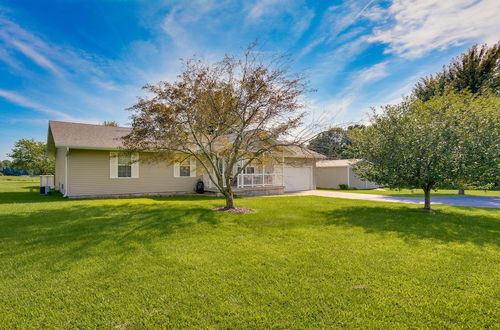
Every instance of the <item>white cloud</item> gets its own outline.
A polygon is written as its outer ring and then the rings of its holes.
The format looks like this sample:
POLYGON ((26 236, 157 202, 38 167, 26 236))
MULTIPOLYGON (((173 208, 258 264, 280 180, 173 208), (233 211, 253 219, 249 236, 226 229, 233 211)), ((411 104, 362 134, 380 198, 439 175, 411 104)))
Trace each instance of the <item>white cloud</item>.
MULTIPOLYGON (((189 48, 193 48, 196 46, 196 42, 193 37, 188 28, 189 26, 203 24, 206 28, 210 22, 206 21, 200 22, 211 12, 219 8, 223 8, 223 4, 212 1, 206 1, 198 0, 196 1, 184 2, 171 8, 163 20, 162 27, 165 32, 172 40, 177 47, 184 49, 189 48)), ((212 21, 217 19, 212 17, 212 21)))
POLYGON ((335 77, 352 61, 361 53, 364 51, 369 44, 366 40, 366 36, 362 36, 354 40, 346 43, 330 52, 323 54, 321 62, 317 63, 311 73, 315 85, 321 86, 330 81, 335 77))
POLYGON ((360 89, 367 84, 385 77, 389 75, 387 68, 388 62, 380 62, 366 69, 361 70, 356 73, 353 77, 353 81, 348 89, 353 89, 357 90, 360 89))
POLYGON ((2 61, 4 62, 11 67, 17 70, 20 69, 20 63, 15 59, 7 52, 5 48, 0 48, 0 61, 2 61))
POLYGON ((57 75, 61 75, 61 70, 51 61, 46 57, 37 51, 27 44, 23 42, 15 40, 11 40, 10 43, 22 53, 40 66, 51 71, 57 75))
POLYGON ((314 11, 307 6, 302 0, 260 0, 249 5, 244 9, 247 14, 245 20, 245 24, 248 25, 258 26, 264 24, 269 31, 272 27, 277 27, 286 29, 286 35, 294 38, 295 39, 300 38, 303 34, 310 26, 315 15, 314 11), (287 15, 290 19, 283 20, 287 15))
POLYGON ((314 11, 310 10, 303 9, 297 13, 295 21, 296 22, 293 27, 293 35, 297 38, 301 36, 309 27, 314 16, 314 11))
POLYGON ((387 17, 387 11, 379 6, 373 5, 370 9, 365 11, 362 15, 364 17, 370 20, 370 21, 379 22, 379 23, 384 21, 387 17))
POLYGON ((123 110, 134 102, 136 93, 140 93, 140 86, 145 82, 140 75, 147 74, 130 63, 136 63, 138 52, 133 52, 130 59, 128 53, 122 59, 110 60, 76 49, 48 42, 44 37, 31 32, 0 14, 0 61, 4 62, 14 75, 21 76, 31 83, 24 88, 22 93, 14 91, 3 90, 0 96, 11 102, 47 115, 51 118, 63 120, 77 120, 85 122, 97 122, 89 117, 95 112, 97 117, 118 120, 129 115, 123 110), (22 54, 38 66, 47 69, 43 73, 33 69, 23 61, 18 60, 18 54, 22 54), (120 80, 131 82, 126 84, 115 81, 112 77, 120 77, 120 80), (50 103, 51 107, 45 106, 50 103))
POLYGON ((352 73, 350 77, 350 82, 341 91, 338 96, 325 102, 321 103, 325 112, 330 114, 331 120, 341 114, 349 111, 354 103, 363 99, 362 91, 366 86, 383 78, 389 76, 388 66, 388 62, 380 62, 369 67, 352 73))
POLYGON ((451 1, 433 0, 394 0, 385 13, 391 17, 391 23, 376 29, 373 34, 368 40, 372 42, 380 42, 390 44, 386 52, 409 58, 420 57, 432 50, 438 49, 442 50, 452 46, 460 45, 469 41, 481 43, 495 43, 498 39, 498 32, 500 28, 500 20, 498 16, 500 12, 500 0, 455 0, 451 1))
POLYGON ((47 42, 41 37, 29 31, 0 14, 0 61, 2 61, 15 70, 17 75, 23 75, 31 80, 34 74, 24 68, 21 61, 14 60, 14 54, 21 53, 37 65, 47 70, 56 79, 67 84, 68 80, 75 78, 80 82, 87 79, 99 87, 111 86, 113 83, 103 69, 125 71, 107 60, 94 55, 90 55, 80 50, 75 50, 67 47, 63 47, 47 42))
POLYGON ((54 119, 63 120, 84 122, 88 122, 90 120, 85 120, 73 117, 62 112, 58 111, 46 106, 33 101, 17 93, 11 91, 0 89, 0 96, 10 102, 19 106, 31 109, 41 113, 49 115, 54 119))
MULTIPOLYGON (((62 75, 62 70, 48 58, 48 54, 52 51, 51 47, 46 44, 41 40, 32 34, 23 29, 18 25, 1 16, 0 17, 0 40, 4 42, 4 51, 6 52, 5 48, 9 48, 14 49, 21 53, 39 66, 57 75, 62 75)), ((11 65, 14 63, 5 62, 11 65)))
POLYGON ((300 55, 301 56, 305 55, 321 44, 337 41, 337 37, 344 31, 354 24, 368 9, 375 0, 370 0, 362 2, 358 1, 348 0, 343 3, 342 6, 330 6, 324 14, 319 27, 317 34, 309 44, 305 46, 300 55))
POLYGON ((277 10, 276 6, 282 6, 286 5, 284 0, 261 0, 258 1, 248 8, 248 13, 247 18, 251 20, 257 20, 263 17, 263 16, 271 14, 277 10))

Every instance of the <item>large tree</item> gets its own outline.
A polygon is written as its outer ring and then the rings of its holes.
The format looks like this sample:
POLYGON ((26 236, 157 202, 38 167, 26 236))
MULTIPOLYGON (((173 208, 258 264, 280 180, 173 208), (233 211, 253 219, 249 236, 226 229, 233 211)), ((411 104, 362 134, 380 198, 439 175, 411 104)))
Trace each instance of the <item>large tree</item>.
POLYGON ((13 167, 19 170, 24 170, 32 175, 37 174, 45 175, 46 174, 54 174, 54 162, 47 154, 46 149, 46 145, 44 142, 36 141, 33 139, 21 139, 16 142, 12 151, 8 156, 12 158, 12 167, 13 167))
POLYGON ((350 134, 352 130, 363 129, 364 125, 356 124, 355 125, 351 125, 346 128, 340 127, 334 127, 320 133, 310 140, 308 147, 310 149, 327 156, 330 159, 338 159, 353 158, 353 155, 350 148, 352 141, 350 134))
POLYGON ((196 59, 187 60, 183 71, 175 82, 163 82, 143 87, 151 93, 149 97, 139 99, 138 103, 131 107, 132 132, 124 139, 126 149, 130 151, 147 150, 156 151, 156 160, 181 161, 188 158, 197 160, 220 193, 226 198, 226 209, 234 208, 233 191, 232 185, 237 176, 252 162, 272 158, 281 160, 283 148, 290 145, 300 145, 304 142, 299 133, 304 115, 302 97, 308 90, 302 76, 290 74, 286 66, 281 65, 281 58, 265 60, 261 52, 255 52, 252 44, 241 57, 226 55, 220 62, 208 64, 196 59), (233 168, 237 168, 237 172, 233 174, 233 168), (238 162, 243 166, 237 167, 238 162))
POLYGON ((397 188, 423 189, 425 196, 424 208, 430 211, 430 195, 432 190, 450 185, 458 180, 468 179, 472 181, 474 176, 468 177, 465 173, 481 172, 490 169, 497 169, 491 174, 498 178, 498 165, 500 161, 500 99, 494 95, 479 96, 468 93, 460 94, 447 92, 447 94, 435 96, 426 101, 407 99, 397 105, 382 106, 381 112, 374 112, 370 120, 372 125, 354 134, 354 147, 362 161, 356 164, 356 171, 364 179, 397 188))
POLYGON ((500 43, 497 43, 490 47, 483 45, 482 46, 474 45, 466 52, 457 57, 452 59, 450 64, 443 67, 442 71, 435 74, 423 78, 415 86, 413 90, 413 96, 423 101, 425 101, 436 95, 443 95, 446 91, 450 90, 458 92, 466 90, 472 94, 495 93, 500 93, 500 43))
MULTIPOLYGON (((443 66, 442 70, 434 75, 422 78, 414 87, 412 95, 420 100, 425 101, 436 95, 442 95, 449 91, 461 92, 464 91, 479 95, 486 93, 492 93, 496 94, 500 93, 500 42, 491 47, 474 45, 466 52, 457 57, 452 59, 450 64, 443 66)), ((454 183, 455 187, 459 187, 458 193, 462 196, 465 192, 464 188, 471 182, 481 182, 488 179, 490 171, 477 171, 475 167, 469 167, 470 171, 465 168, 462 172, 462 178, 458 178, 454 183)))

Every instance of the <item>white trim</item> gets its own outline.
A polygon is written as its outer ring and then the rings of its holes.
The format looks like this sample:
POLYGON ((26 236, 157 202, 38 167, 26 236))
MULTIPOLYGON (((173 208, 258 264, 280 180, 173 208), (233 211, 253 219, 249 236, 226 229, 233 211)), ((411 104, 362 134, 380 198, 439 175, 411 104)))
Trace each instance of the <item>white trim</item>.
POLYGON ((131 178, 139 178, 139 153, 136 152, 131 155, 131 178))
POLYGON ((173 173, 175 178, 179 178, 180 176, 180 164, 176 162, 177 163, 174 163, 173 167, 174 173, 173 173))
POLYGON ((350 187, 350 166, 347 166, 347 184, 349 190, 350 187))
POLYGON ((283 188, 285 186, 284 177, 285 161, 284 153, 282 150, 282 157, 281 170, 282 180, 282 184, 283 188))
POLYGON ((112 179, 117 179, 118 177, 118 152, 110 152, 109 156, 110 156, 109 178, 112 179))
POLYGON ((196 177, 196 159, 192 159, 191 157, 190 162, 190 177, 196 177))
MULTIPOLYGON (((174 177, 177 178, 190 178, 197 177, 196 168, 196 159, 189 158, 189 165, 182 165, 181 163, 177 162, 176 161, 173 165, 174 171, 174 177), (190 171, 190 175, 188 176, 181 176, 180 173, 180 167, 182 166, 189 166, 190 171)), ((187 159, 183 160, 186 161, 187 159)))

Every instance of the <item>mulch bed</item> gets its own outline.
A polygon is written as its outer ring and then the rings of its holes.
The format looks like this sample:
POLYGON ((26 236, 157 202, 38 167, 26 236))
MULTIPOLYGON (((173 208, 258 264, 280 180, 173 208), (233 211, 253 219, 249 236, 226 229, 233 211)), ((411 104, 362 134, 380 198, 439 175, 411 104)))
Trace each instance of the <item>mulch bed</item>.
POLYGON ((228 209, 224 207, 217 207, 212 210, 219 211, 230 213, 240 213, 242 214, 253 213, 254 211, 250 209, 244 208, 234 208, 228 209))

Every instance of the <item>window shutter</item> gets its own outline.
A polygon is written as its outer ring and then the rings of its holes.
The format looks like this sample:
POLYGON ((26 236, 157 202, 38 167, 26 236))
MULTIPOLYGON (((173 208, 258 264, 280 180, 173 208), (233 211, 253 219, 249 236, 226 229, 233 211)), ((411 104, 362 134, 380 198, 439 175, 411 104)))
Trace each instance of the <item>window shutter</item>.
POLYGON ((178 163, 174 163, 173 170, 174 168, 174 177, 180 177, 180 164, 178 163))
POLYGON ((196 174, 196 159, 190 159, 190 177, 194 177, 198 176, 196 174))
POLYGON ((118 176, 118 153, 116 152, 110 152, 110 178, 117 178, 118 176))
POLYGON ((139 153, 133 153, 131 156, 131 162, 132 160, 131 169, 131 177, 134 178, 139 178, 139 153))

